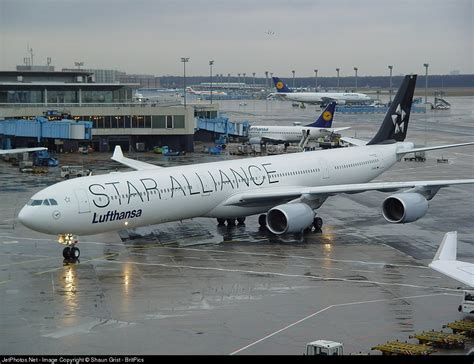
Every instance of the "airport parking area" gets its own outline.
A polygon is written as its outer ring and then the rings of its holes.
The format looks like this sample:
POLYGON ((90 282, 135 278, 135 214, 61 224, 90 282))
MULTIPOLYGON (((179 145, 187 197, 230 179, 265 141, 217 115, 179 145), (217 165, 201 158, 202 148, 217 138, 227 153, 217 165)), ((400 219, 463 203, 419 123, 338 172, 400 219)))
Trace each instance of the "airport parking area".
MULTIPOLYGON (((411 334, 425 330, 441 330, 444 324, 466 317, 457 311, 462 295, 459 282, 427 268, 446 231, 458 231, 458 256, 460 260, 473 261, 474 186, 468 185, 444 188, 432 199, 427 215, 411 224, 388 224, 382 216, 380 206, 387 193, 374 192, 330 197, 318 211, 324 222, 322 232, 312 232, 300 237, 290 236, 278 237, 259 227, 256 216, 246 218, 245 225, 218 226, 214 219, 201 218, 103 234, 80 237, 81 261, 73 265, 63 262, 60 246, 54 237, 34 232, 21 225, 16 218, 18 211, 36 191, 62 180, 56 171, 40 176, 21 173, 9 164, 0 161, 0 318, 1 328, 0 353, 5 354, 303 354, 306 343, 322 338, 343 343, 345 353, 381 354, 369 349, 390 340, 406 341, 411 334)), ((474 146, 429 152, 425 162, 401 161, 375 181, 474 178, 474 146), (449 163, 437 163, 441 156, 449 163)), ((407 140, 429 145, 472 141, 474 134, 469 112, 464 112, 451 119, 439 114, 412 116, 407 140)), ((97 174, 126 169, 110 160, 111 153, 70 156, 63 159, 72 165, 85 165, 97 174)), ((128 156, 167 166, 237 157, 194 153, 174 158, 137 153, 128 156)), ((359 136, 370 135, 378 127, 381 116, 366 118, 362 115, 351 121, 359 136)), ((273 115, 263 101, 247 112, 269 118, 273 115)), ((464 354, 474 345, 470 341, 464 349, 454 349, 448 353, 464 354)), ((342 115, 339 124, 350 125, 350 115, 342 115)), ((297 119, 308 118, 309 110, 298 111, 297 119)), ((280 113, 284 104, 274 104, 274 113, 280 113)), ((433 354, 446 353, 440 349, 433 354)))

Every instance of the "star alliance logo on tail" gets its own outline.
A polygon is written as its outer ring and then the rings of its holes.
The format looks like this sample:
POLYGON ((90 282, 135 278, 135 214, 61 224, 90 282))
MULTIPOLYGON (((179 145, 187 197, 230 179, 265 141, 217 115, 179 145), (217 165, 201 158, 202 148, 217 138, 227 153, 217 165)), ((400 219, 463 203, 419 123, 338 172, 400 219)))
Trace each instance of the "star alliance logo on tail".
POLYGON ((394 114, 391 115, 392 120, 395 127, 395 134, 403 133, 405 128, 405 119, 406 113, 401 107, 399 103, 394 114), (400 123, 397 123, 399 116, 400 118, 400 123))

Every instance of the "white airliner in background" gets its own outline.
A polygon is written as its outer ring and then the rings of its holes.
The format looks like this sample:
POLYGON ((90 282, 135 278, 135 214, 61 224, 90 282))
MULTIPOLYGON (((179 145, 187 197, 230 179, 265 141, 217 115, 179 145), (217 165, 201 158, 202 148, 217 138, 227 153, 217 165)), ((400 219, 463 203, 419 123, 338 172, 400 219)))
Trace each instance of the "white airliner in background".
MULTIPOLYGON (((186 87, 186 92, 197 95, 211 95, 211 91, 197 91, 195 90, 190 87, 186 87)), ((212 91, 212 95, 227 95, 227 93, 223 91, 212 91)))
POLYGON ((474 179, 389 182, 368 183, 387 170, 408 153, 468 145, 474 142, 419 148, 415 148, 413 142, 403 142, 406 135, 416 79, 416 75, 406 76, 378 132, 369 143, 352 139, 357 146, 337 149, 259 157, 163 168, 124 157, 120 148, 116 146, 112 159, 136 170, 134 171, 83 177, 57 183, 36 193, 19 212, 18 219, 23 225, 40 232, 59 235, 59 241, 68 243, 62 254, 66 259, 77 259, 80 253, 73 235, 90 235, 109 231, 200 217, 218 218, 219 223, 243 222, 246 216, 260 214, 259 223, 266 226, 273 234, 300 233, 313 226, 318 229, 322 227, 322 219, 316 216, 316 210, 332 195, 370 191, 392 192, 405 189, 386 198, 382 204, 382 212, 385 219, 392 223, 408 223, 423 217, 428 209, 428 201, 444 186, 474 183, 474 179))
POLYGON ((47 148, 43 147, 33 147, 31 148, 27 148, 7 149, 0 149, 0 155, 13 154, 19 154, 27 152, 32 152, 36 151, 47 150, 47 148))
POLYGON ((313 104, 326 104, 333 101, 340 105, 347 104, 368 104, 373 100, 365 94, 359 93, 355 93, 341 92, 337 93, 333 92, 293 92, 279 77, 272 77, 273 81, 278 92, 270 95, 275 96, 280 96, 289 101, 300 102, 303 106, 304 103, 313 104))
POLYGON ((321 137, 325 136, 345 130, 350 129, 350 127, 332 128, 331 127, 334 115, 336 104, 335 102, 331 102, 326 107, 316 121, 305 126, 263 126, 253 125, 249 128, 248 135, 248 140, 250 144, 265 144, 269 143, 276 144, 281 144, 298 143, 304 138, 309 138, 309 140, 315 140, 321 137))
MULTIPOLYGON (((457 260, 457 231, 453 231, 445 234, 444 238, 433 260, 429 265, 429 267, 454 279, 465 284, 470 288, 474 288, 474 264, 457 260)), ((474 314, 474 291, 465 291, 464 300, 458 308, 459 311, 471 314, 474 314)))

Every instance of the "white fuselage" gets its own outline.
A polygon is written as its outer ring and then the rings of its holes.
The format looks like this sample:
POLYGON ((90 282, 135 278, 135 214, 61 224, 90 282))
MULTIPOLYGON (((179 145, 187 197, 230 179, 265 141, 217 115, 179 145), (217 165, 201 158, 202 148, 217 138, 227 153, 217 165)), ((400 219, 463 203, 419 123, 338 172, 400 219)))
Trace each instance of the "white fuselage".
POLYGON ((34 230, 50 234, 71 234, 86 235, 121 229, 198 217, 232 217, 247 216, 266 212, 277 203, 273 202, 249 206, 224 205, 227 199, 234 195, 259 189, 284 189, 288 187, 308 187, 369 182, 397 162, 396 148, 412 148, 414 143, 395 143, 397 144, 367 146, 244 159, 128 172, 118 172, 102 175, 84 177, 57 183, 35 194, 31 200, 54 199, 58 205, 25 206, 19 213, 20 221, 28 221, 27 226, 34 230))
POLYGON ((334 93, 312 92, 293 92, 289 93, 275 93, 283 97, 287 100, 305 103, 309 103, 320 104, 332 100, 338 103, 365 103, 371 101, 370 97, 364 94, 358 93, 334 93))
POLYGON ((266 138, 274 140, 289 142, 298 142, 302 140, 303 135, 309 135, 310 141, 330 134, 332 130, 331 128, 323 128, 303 126, 250 126, 248 133, 248 139, 262 139, 266 138))

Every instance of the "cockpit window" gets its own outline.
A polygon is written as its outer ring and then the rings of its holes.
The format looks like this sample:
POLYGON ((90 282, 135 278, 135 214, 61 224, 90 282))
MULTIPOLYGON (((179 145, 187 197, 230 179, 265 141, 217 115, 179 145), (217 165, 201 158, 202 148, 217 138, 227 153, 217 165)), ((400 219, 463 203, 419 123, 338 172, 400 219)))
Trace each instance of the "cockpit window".
POLYGON ((44 205, 48 206, 53 205, 58 205, 57 201, 55 199, 51 199, 37 200, 32 199, 26 204, 29 206, 35 206, 44 205))
POLYGON ((38 206, 42 204, 43 200, 33 200, 33 199, 29 201, 27 205, 30 206, 38 206))

